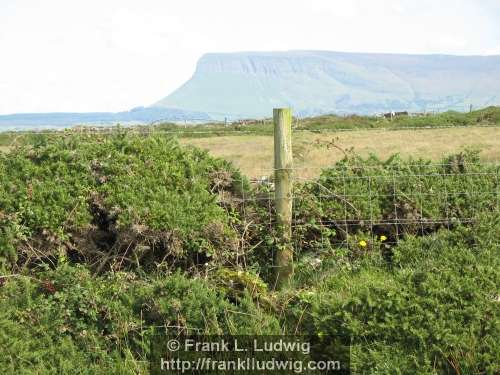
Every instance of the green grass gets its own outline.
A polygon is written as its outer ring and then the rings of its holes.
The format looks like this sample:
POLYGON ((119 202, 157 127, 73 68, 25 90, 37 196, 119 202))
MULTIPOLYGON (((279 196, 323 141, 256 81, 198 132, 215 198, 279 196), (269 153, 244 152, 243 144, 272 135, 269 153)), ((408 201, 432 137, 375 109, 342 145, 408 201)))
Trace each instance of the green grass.
MULTIPOLYGON (((419 116, 402 116, 391 119, 376 117, 354 115, 345 117, 332 115, 300 119, 295 118, 292 123, 295 131, 305 130, 312 131, 327 131, 381 129, 422 128, 460 127, 465 126, 495 126, 500 125, 500 107, 489 107, 484 109, 466 113, 450 111, 444 113, 419 116)), ((210 136, 243 135, 249 132, 255 135, 271 135, 273 130, 271 119, 255 121, 250 120, 243 123, 232 124, 227 126, 217 123, 183 127, 173 124, 160 124, 154 128, 158 130, 177 133, 179 137, 187 137, 202 138, 210 136)))
MULTIPOLYGON (((318 132, 323 131, 329 131, 379 129, 423 128, 459 127, 466 126, 495 126, 500 125, 500 107, 488 107, 483 109, 465 113, 451 111, 438 114, 430 114, 418 116, 402 116, 392 119, 370 116, 359 116, 355 115, 347 116, 327 115, 301 119, 293 118, 293 128, 297 131, 305 130, 318 132)), ((262 120, 245 120, 225 125, 219 122, 211 122, 195 125, 184 126, 172 123, 163 123, 152 126, 135 126, 128 129, 142 133, 161 132, 175 135, 181 138, 198 138, 245 135, 250 133, 254 135, 273 135, 272 119, 264 119, 262 120)), ((33 132, 6 132, 0 134, 0 146, 10 145, 14 139, 20 136, 30 136, 33 132)), ((113 128, 93 128, 101 131, 113 130, 113 128)))
POLYGON ((468 113, 464 113, 451 111, 438 114, 432 114, 417 116, 399 116, 392 119, 387 119, 378 117, 352 116, 345 117, 331 116, 324 116, 302 120, 297 124, 297 129, 319 130, 364 129, 372 129, 383 128, 388 129, 411 128, 466 126, 494 126, 500 124, 500 107, 489 107, 484 109, 479 110, 468 113))

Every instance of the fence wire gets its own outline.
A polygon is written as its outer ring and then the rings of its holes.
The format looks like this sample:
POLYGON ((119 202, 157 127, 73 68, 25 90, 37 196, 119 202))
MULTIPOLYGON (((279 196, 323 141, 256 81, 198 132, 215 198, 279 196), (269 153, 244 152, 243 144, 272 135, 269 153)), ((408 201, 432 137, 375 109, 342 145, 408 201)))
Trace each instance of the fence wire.
MULTIPOLYGON (((463 156, 444 162, 399 161, 391 163, 365 162, 355 159, 325 167, 299 166, 292 169, 293 183, 293 193, 292 238, 295 251, 300 252, 308 251, 317 252, 339 248, 361 251, 376 247, 393 247, 403 238, 433 234, 440 230, 473 225, 485 214, 499 213, 500 207, 500 163, 475 160, 463 156)), ((230 181, 235 186, 239 186, 240 195, 233 195, 228 199, 223 190, 217 191, 220 205, 228 209, 226 199, 235 207, 241 217, 240 230, 242 237, 236 262, 246 263, 246 255, 273 238, 262 238, 262 232, 274 233, 277 225, 275 207, 274 168, 260 168, 255 170, 258 177, 230 181)), ((84 128, 62 132, 56 131, 14 134, 10 145, 14 147, 24 139, 41 135, 51 135, 55 136, 81 134, 91 136, 121 133, 148 136, 182 136, 183 132, 148 128, 104 129, 99 130, 84 128)), ((192 131, 188 134, 207 135, 221 135, 212 131, 192 131)), ((227 130, 232 134, 261 134, 253 131, 237 130, 227 130)), ((216 143, 217 137, 209 139, 216 143)))
MULTIPOLYGON (((317 262, 325 251, 344 249, 356 252, 377 251, 389 251, 402 240, 410 237, 433 236, 440 231, 477 225, 488 215, 500 214, 500 164, 475 161, 468 162, 459 158, 446 163, 413 164, 404 162, 388 165, 350 165, 340 164, 325 168, 317 178, 304 178, 300 176, 304 168, 293 169, 292 174, 300 174, 294 178, 292 227, 293 248, 297 256, 307 252, 318 255, 317 262)), ((246 226, 261 232, 264 226, 269 234, 277 227, 273 174, 266 168, 267 178, 252 180, 253 192, 242 197, 243 217, 246 226), (256 220, 255 209, 261 209, 262 218, 256 220)), ((247 249, 252 250, 256 241, 247 243, 247 249)))

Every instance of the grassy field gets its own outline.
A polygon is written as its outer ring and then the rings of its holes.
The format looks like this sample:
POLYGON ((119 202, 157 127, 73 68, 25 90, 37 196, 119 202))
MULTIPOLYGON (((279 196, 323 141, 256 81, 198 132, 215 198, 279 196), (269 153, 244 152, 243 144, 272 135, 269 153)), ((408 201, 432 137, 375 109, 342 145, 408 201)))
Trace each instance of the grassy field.
MULTIPOLYGON (((481 150, 482 160, 489 162, 500 161, 500 128, 445 128, 447 129, 397 130, 357 130, 342 132, 316 133, 305 131, 295 132, 293 140, 295 165, 298 169, 297 174, 299 178, 309 178, 316 177, 322 168, 330 166, 343 157, 342 151, 337 148, 329 148, 325 145, 334 139, 336 145, 343 149, 353 148, 359 155, 366 156, 373 152, 383 159, 395 153, 399 153, 404 157, 421 157, 439 160, 445 155, 460 151, 466 148, 473 148, 481 150)), ((233 136, 226 136, 199 138, 187 138, 181 139, 181 143, 197 146, 207 150, 213 155, 231 161, 247 175, 253 177, 258 177, 270 174, 273 166, 273 138, 269 135, 242 135, 237 137, 233 136)))
MULTIPOLYGON (((391 120, 372 116, 343 116, 329 115, 293 120, 294 136, 293 142, 296 176, 300 178, 314 178, 319 175, 321 168, 329 167, 344 156, 342 150, 352 149, 363 157, 373 153, 384 159, 395 153, 400 153, 402 157, 424 158, 438 160, 447 155, 471 148, 480 150, 482 162, 500 162, 500 107, 490 107, 468 113, 451 112, 422 116, 402 116, 391 120)), ((240 121, 226 126, 220 123, 199 124, 187 127, 166 123, 148 127, 135 127, 134 131, 149 134, 157 131, 179 138, 182 144, 197 146, 209 151, 211 155, 231 161, 247 176, 255 178, 271 174, 273 166, 273 132, 272 119, 240 121)), ((0 133, 0 152, 6 152, 27 135, 24 133, 0 133)))
MULTIPOLYGON (((451 111, 438 114, 432 114, 416 116, 402 116, 391 119, 374 116, 359 116, 355 115, 347 116, 327 115, 302 119, 294 118, 292 127, 296 130, 321 131, 356 130, 376 129, 383 130, 416 129, 461 127, 500 126, 500 107, 490 107, 468 113, 455 112, 451 111)), ((201 124, 185 128, 171 123, 166 123, 155 126, 156 129, 182 134, 182 137, 201 138, 225 135, 239 135, 249 132, 253 134, 266 135, 272 135, 272 118, 262 120, 249 120, 236 122, 226 126, 220 123, 201 124)))
MULTIPOLYGON (((352 149, 363 157, 373 153, 382 158, 386 158, 395 153, 399 153, 404 157, 424 158, 438 160, 447 155, 471 148, 480 150, 482 160, 486 162, 500 162, 500 127, 454 127, 448 128, 414 129, 382 130, 374 128, 361 130, 314 132, 300 129, 295 131, 293 138, 294 162, 297 169, 296 176, 300 178, 313 178, 318 176, 321 169, 332 165, 344 156, 342 150, 352 149), (333 141, 337 147, 327 147, 333 141)), ((190 133, 179 133, 178 136, 182 144, 196 146, 206 150, 213 156, 221 157, 234 163, 245 175, 255 178, 271 174, 273 166, 273 137, 271 132, 272 126, 267 124, 267 131, 253 131, 236 133, 232 131, 225 135, 190 133)), ((8 152, 13 139, 5 138, 0 144, 0 152, 8 152)))

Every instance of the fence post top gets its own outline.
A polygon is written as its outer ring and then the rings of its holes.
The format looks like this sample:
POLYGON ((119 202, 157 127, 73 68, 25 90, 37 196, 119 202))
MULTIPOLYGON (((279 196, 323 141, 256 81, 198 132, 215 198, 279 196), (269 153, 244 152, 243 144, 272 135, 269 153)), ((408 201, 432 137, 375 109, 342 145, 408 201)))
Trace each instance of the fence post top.
POLYGON ((292 112, 292 108, 288 107, 285 107, 281 108, 274 108, 273 111, 274 113, 279 112, 290 112, 290 113, 292 112))

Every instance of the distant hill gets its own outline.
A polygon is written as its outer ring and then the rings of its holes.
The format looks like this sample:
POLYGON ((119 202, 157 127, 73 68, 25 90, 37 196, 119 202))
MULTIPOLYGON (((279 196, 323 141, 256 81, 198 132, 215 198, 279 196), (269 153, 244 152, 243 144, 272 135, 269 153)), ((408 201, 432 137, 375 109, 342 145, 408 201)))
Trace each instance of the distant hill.
POLYGON ((254 117, 269 116, 273 107, 292 106, 297 114, 310 115, 335 112, 367 114, 395 110, 423 111, 446 110, 466 110, 471 103, 475 108, 500 104, 500 56, 463 56, 351 53, 316 51, 292 51, 288 52, 213 53, 204 55, 197 64, 196 71, 191 79, 173 93, 156 103, 155 106, 205 112, 215 117, 254 117))
POLYGON ((206 54, 199 60, 193 77, 173 93, 149 107, 139 107, 128 111, 113 113, 102 112, 88 113, 39 113, 6 115, 0 116, 0 131, 40 128, 54 128, 81 125, 97 125, 147 123, 162 121, 207 121, 213 119, 261 118, 271 116, 273 107, 292 106, 296 115, 311 116, 330 113, 343 114, 369 114, 393 111, 410 111, 414 112, 456 110, 465 112, 471 104, 475 109, 500 104, 500 56, 463 56, 351 53, 316 51, 291 51, 287 52, 255 52, 206 54))
POLYGON ((36 128, 52 128, 73 126, 80 125, 107 125, 119 123, 148 123, 158 121, 175 121, 192 120, 206 121, 211 118, 205 113, 158 107, 138 107, 128 111, 114 113, 104 112, 82 113, 35 113, 6 115, 0 116, 0 131, 31 129, 36 128))

